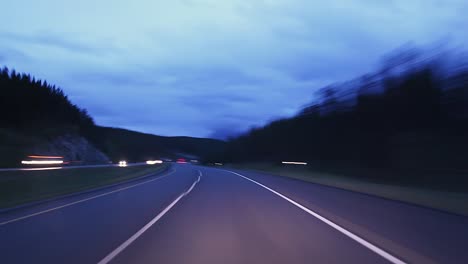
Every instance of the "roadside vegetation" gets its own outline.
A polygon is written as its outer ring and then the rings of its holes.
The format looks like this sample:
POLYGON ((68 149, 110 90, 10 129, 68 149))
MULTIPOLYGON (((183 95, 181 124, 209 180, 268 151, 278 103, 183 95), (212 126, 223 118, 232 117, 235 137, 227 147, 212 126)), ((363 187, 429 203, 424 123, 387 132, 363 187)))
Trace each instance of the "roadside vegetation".
POLYGON ((93 160, 97 154, 87 156, 67 148, 79 148, 79 146, 68 146, 61 151, 55 149, 51 150, 48 146, 59 138, 65 137, 79 139, 85 139, 98 149, 94 152, 103 152, 111 161, 116 162, 123 159, 132 162, 138 162, 165 157, 174 159, 184 155, 200 157, 219 152, 224 147, 225 142, 219 140, 187 137, 166 137, 148 134, 122 129, 98 126, 86 110, 72 103, 62 89, 43 80, 37 79, 29 74, 21 73, 3 66, 0 70, 0 121, 0 167, 18 167, 22 159, 29 155, 51 155, 68 157, 73 156, 73 161, 80 161, 84 163, 102 163, 102 160, 93 160), (41 152, 36 149, 48 149, 47 153, 41 152))
POLYGON ((193 155, 198 157, 202 157, 216 153, 222 150, 226 143, 223 141, 212 139, 188 137, 172 137, 153 135, 124 129, 96 126, 94 126, 87 131, 86 136, 95 146, 108 155, 111 160, 116 161, 123 159, 136 162, 148 160, 159 159, 163 157, 175 159, 185 155, 193 155))
MULTIPOLYGON (((369 183, 412 188, 421 189, 438 192, 432 195, 435 204, 449 193, 468 193, 468 54, 459 51, 438 49, 430 50, 406 45, 384 57, 380 66, 374 71, 344 82, 335 83, 317 90, 316 94, 310 94, 314 99, 293 117, 278 120, 250 131, 229 141, 224 152, 210 158, 209 162, 236 163, 259 163, 278 164, 282 161, 303 161, 309 164, 302 172, 288 172, 283 169, 280 174, 299 175, 304 178, 340 186, 365 192, 376 188, 370 187, 369 183), (362 187, 354 188, 359 180, 362 187)), ((382 189, 373 193, 385 195, 382 189)), ((399 200, 400 194, 396 193, 392 197, 399 200)), ((467 203, 466 196, 458 196, 467 203)))
POLYGON ((38 201, 59 196, 78 192, 117 183, 147 175, 160 173, 168 167, 166 163, 161 165, 153 165, 149 166, 145 165, 128 167, 110 167, 88 168, 79 168, 51 170, 23 171, 0 171, 0 208, 6 208, 30 202, 38 201))
POLYGON ((37 79, 29 74, 21 73, 9 69, 5 67, 0 70, 0 89, 2 94, 0 98, 0 167, 17 167, 20 161, 27 155, 34 154, 29 152, 33 147, 52 140, 56 137, 67 134, 80 134, 88 128, 94 126, 94 121, 85 110, 73 104, 60 88, 50 84, 46 81, 37 79))

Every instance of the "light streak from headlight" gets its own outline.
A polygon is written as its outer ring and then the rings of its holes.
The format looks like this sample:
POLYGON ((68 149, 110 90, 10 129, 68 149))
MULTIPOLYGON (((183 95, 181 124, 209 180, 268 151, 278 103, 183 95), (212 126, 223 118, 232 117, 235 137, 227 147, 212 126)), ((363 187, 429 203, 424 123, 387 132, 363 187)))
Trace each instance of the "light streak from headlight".
POLYGON ((161 160, 150 160, 146 161, 146 164, 151 165, 157 164, 161 164, 164 162, 161 160))
POLYGON ((24 160, 20 163, 27 165, 45 165, 58 164, 62 164, 64 163, 63 160, 24 160))
POLYGON ((32 158, 45 159, 63 159, 63 156, 49 156, 35 155, 31 155, 29 156, 28 157, 28 158, 32 158))
POLYGON ((307 163, 305 162, 300 162, 286 161, 282 161, 282 164, 295 165, 307 165, 307 163))
POLYGON ((62 167, 45 167, 43 168, 23 168, 19 170, 24 171, 35 171, 50 170, 56 170, 64 168, 62 167))

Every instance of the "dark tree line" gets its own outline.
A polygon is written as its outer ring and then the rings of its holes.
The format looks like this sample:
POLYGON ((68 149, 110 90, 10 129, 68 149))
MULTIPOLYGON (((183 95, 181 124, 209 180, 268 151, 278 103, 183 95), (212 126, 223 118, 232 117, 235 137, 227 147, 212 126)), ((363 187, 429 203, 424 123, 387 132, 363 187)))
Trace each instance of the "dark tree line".
POLYGON ((88 113, 71 102, 61 89, 44 81, 36 79, 29 74, 19 73, 14 70, 10 70, 5 66, 0 72, 0 89, 1 93, 0 100, 0 127, 24 131, 39 132, 44 128, 53 127, 84 129, 94 125, 93 120, 88 113))
POLYGON ((135 162, 164 158, 169 158, 173 159, 180 158, 182 153, 199 156, 206 156, 220 151, 224 146, 225 142, 212 139, 184 137, 167 137, 148 134, 122 129, 116 128, 95 126, 94 128, 85 132, 87 139, 94 143, 94 145, 104 152, 114 161, 125 160, 135 162))
POLYGON ((137 162, 164 157, 177 158, 176 152, 192 154, 202 156, 220 149, 224 146, 224 142, 215 140, 184 137, 164 137, 115 128, 97 127, 87 111, 72 103, 60 88, 26 74, 17 72, 4 67, 0 72, 0 166, 17 166, 20 160, 30 153, 31 147, 66 134, 78 135, 85 138, 115 161, 123 159, 137 162))
POLYGON ((255 129, 229 142, 226 152, 221 157, 224 162, 256 162, 260 161, 277 162, 284 160, 296 160, 307 161, 312 167, 364 175, 363 170, 374 169, 381 171, 391 171, 406 172, 398 175, 423 175, 425 171, 437 175, 468 171, 468 68, 464 67, 452 68, 444 67, 439 57, 425 57, 410 50, 405 53, 400 53, 387 60, 383 68, 375 73, 363 76, 347 82, 326 87, 320 91, 320 97, 294 117, 273 122, 264 127, 255 129))

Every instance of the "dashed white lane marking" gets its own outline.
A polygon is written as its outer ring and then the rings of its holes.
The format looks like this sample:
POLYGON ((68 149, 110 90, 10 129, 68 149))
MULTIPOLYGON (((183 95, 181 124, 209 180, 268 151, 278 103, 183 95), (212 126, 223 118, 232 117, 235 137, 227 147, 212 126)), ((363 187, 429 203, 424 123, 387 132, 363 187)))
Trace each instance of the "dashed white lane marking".
POLYGON ((173 170, 167 174, 153 179, 138 183, 133 185, 118 189, 112 191, 97 195, 80 200, 63 205, 55 207, 45 210, 34 213, 20 217, 9 220, 2 222, 0 222, 0 226, 15 222, 46 213, 61 209, 67 207, 81 203, 101 197, 125 190, 141 185, 161 179, 174 173, 176 171, 175 169, 173 170))
POLYGON ((108 263, 124 250, 132 243, 137 239, 146 231, 166 214, 172 207, 176 205, 178 201, 190 193, 198 182, 200 182, 202 174, 199 170, 199 175, 197 179, 191 186, 189 189, 181 194, 171 203, 162 211, 154 218, 144 226, 136 233, 128 239, 122 244, 110 253, 104 258, 97 264, 106 264, 108 263))

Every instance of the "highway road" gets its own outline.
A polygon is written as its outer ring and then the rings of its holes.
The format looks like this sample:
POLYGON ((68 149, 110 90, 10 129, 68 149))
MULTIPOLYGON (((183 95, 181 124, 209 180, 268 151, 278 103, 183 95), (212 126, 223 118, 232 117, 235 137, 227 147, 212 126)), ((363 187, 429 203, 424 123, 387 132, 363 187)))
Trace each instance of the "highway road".
POLYGON ((461 216, 348 191, 255 172, 195 166, 188 164, 175 164, 170 170, 160 175, 130 182, 94 192, 78 195, 0 214, 0 263, 198 263, 202 264, 217 263, 468 263, 468 217, 461 216))
MULTIPOLYGON (((91 168, 112 167, 119 167, 119 164, 99 164, 97 165, 69 165, 59 166, 37 167, 31 167, 11 168, 0 168, 0 172, 17 171, 27 171, 48 170, 66 169, 87 168, 91 168)), ((147 164, 144 162, 141 162, 137 163, 129 163, 124 167, 129 167, 145 165, 147 164)))

